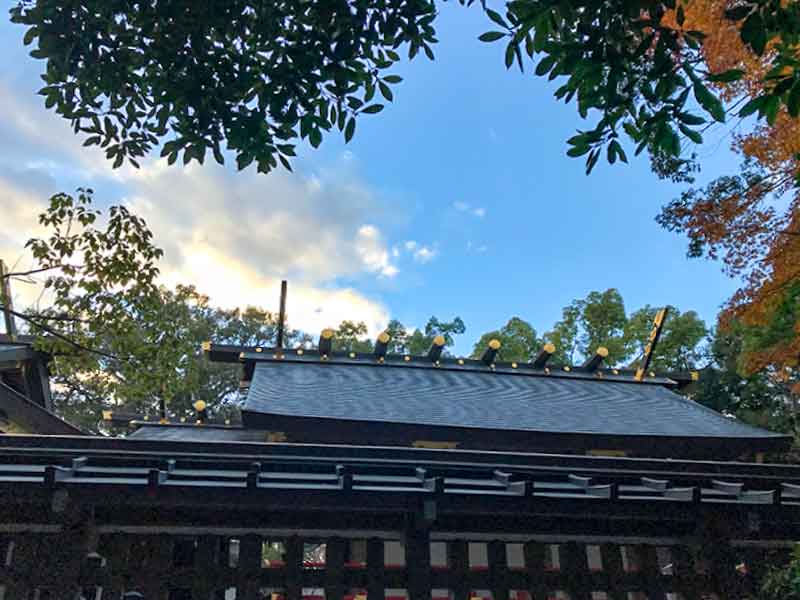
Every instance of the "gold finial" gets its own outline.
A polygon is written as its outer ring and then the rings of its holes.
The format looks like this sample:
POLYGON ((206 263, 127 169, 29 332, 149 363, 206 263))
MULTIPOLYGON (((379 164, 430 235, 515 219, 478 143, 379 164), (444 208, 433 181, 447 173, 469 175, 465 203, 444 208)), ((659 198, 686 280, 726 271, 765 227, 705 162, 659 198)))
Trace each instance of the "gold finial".
POLYGON ((489 347, 494 350, 499 350, 501 346, 501 344, 500 340, 496 339, 492 339, 489 343, 489 347))
POLYGON ((515 362, 512 362, 511 365, 512 369, 516 369, 518 366, 519 365, 515 362))
POLYGON ((261 347, 257 347, 255 350, 256 353, 260 353, 264 351, 263 350, 261 347))
POLYGON ((434 337, 433 342, 436 346, 443 346, 446 344, 446 340, 443 335, 438 335, 434 337))
POLYGON ((555 345, 551 343, 546 343, 543 348, 548 354, 552 354, 555 353, 556 349, 555 345))
POLYGON ((389 334, 385 331, 381 333, 380 333, 378 337, 378 341, 384 344, 387 344, 390 340, 391 339, 389 334))
POLYGON ((403 359, 405 362, 409 362, 411 359, 411 357, 407 355, 406 354, 403 358, 403 359))
POLYGON ((464 359, 463 358, 459 358, 457 361, 458 364, 460 365, 464 365, 465 363, 464 359))
POLYGON ((356 353, 354 352, 350 352, 349 354, 349 358, 354 359, 356 358, 356 353))
POLYGON ((331 339, 334 335, 334 330, 330 328, 324 328, 321 333, 321 337, 325 338, 326 339, 331 339))
POLYGON ((201 412, 207 408, 207 403, 203 400, 201 399, 194 402, 193 406, 197 412, 201 412))
POLYGON ((297 349, 296 353, 298 356, 302 356, 304 354, 304 350, 302 348, 298 348, 300 349, 297 349))

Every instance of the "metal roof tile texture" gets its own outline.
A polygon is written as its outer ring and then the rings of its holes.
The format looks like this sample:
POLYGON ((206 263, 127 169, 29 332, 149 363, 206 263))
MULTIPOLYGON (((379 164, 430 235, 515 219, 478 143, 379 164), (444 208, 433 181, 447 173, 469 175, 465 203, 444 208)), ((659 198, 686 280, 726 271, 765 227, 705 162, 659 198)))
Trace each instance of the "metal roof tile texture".
POLYGON ((473 428, 541 432, 694 437, 748 438, 782 437, 777 434, 733 420, 658 385, 474 372, 457 372, 440 369, 349 365, 257 362, 243 410, 265 414, 473 428))

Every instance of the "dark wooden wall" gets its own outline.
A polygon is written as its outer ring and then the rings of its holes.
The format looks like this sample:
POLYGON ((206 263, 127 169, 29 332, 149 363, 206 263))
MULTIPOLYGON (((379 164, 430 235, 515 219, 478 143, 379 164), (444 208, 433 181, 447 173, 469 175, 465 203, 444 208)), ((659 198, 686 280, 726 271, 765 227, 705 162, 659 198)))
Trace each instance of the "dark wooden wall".
POLYGON ((481 541, 449 538, 445 541, 435 541, 438 556, 432 561, 429 531, 412 527, 397 534, 396 540, 379 537, 350 539, 345 532, 308 538, 298 535, 279 537, 237 532, 233 535, 215 534, 103 532, 93 534, 78 526, 57 532, 20 532, 0 535, 0 596, 3 600, 88 599, 94 600, 117 599, 126 591, 138 591, 149 600, 343 600, 463 600, 481 598, 496 600, 727 600, 749 597, 766 567, 786 559, 789 549, 755 544, 737 546, 718 541, 710 545, 664 543, 658 540, 525 540, 523 535, 512 542, 481 537, 481 541), (261 547, 265 542, 280 546, 280 559, 267 561, 261 547), (393 541, 393 554, 388 557, 385 547, 393 541), (310 558, 307 543, 316 549, 310 558))

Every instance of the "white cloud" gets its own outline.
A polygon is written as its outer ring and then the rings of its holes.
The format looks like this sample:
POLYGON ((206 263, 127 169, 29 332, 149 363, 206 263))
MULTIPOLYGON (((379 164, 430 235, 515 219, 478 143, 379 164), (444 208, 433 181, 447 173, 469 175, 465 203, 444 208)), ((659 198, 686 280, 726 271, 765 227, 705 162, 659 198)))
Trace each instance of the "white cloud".
POLYGON ((373 225, 362 225, 358 231, 356 243, 356 247, 364 266, 368 271, 378 273, 382 276, 387 277, 394 277, 399 271, 395 266, 390 263, 389 255, 379 230, 373 225))
POLYGON ((477 253, 483 253, 487 251, 488 247, 484 244, 476 245, 471 241, 467 241, 467 251, 477 253))
MULTIPOLYGON (((306 176, 277 171, 265 176, 252 169, 241 172, 211 164, 167 167, 165 160, 145 160, 140 170, 125 167, 114 171, 96 149, 80 147, 82 140, 71 133, 67 123, 36 104, 39 97, 25 95, 0 81, 0 102, 11 110, 0 126, 0 258, 29 267, 30 259, 22 247, 29 237, 40 234, 37 217, 50 195, 58 191, 72 192, 76 185, 92 185, 99 207, 122 201, 146 220, 165 254, 161 267, 164 284, 192 283, 219 305, 227 307, 253 304, 276 310, 280 280, 289 278, 289 311, 292 325, 312 333, 348 318, 366 321, 372 335, 384 328, 389 317, 385 304, 357 290, 358 282, 366 278, 389 279, 400 273, 382 230, 400 216, 389 208, 345 164, 353 155, 343 155, 335 170, 322 170, 306 176)), ((14 282, 15 299, 20 306, 37 300, 39 289, 14 282)))
POLYGON ((459 212, 463 212, 468 213, 478 218, 483 218, 486 214, 486 209, 483 207, 473 207, 469 204, 465 202, 461 201, 455 201, 452 206, 455 210, 459 212))
POLYGON ((424 246, 422 246, 416 250, 413 254, 414 260, 420 263, 424 264, 429 262, 435 258, 438 254, 438 250, 434 249, 424 246))
POLYGON ((404 243, 405 250, 412 256, 413 260, 419 263, 424 264, 434 259, 438 254, 438 248, 423 245, 414 240, 409 240, 404 243))

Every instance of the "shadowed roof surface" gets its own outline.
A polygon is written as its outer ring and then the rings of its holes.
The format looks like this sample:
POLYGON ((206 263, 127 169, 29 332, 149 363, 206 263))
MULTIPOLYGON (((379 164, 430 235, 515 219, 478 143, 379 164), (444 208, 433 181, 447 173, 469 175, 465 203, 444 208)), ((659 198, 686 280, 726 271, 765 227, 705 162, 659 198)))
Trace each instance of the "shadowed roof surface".
POLYGON ((324 363, 275 362, 257 362, 243 409, 247 413, 482 429, 491 429, 538 432, 657 436, 734 438, 781 438, 785 436, 744 424, 691 401, 660 385, 593 379, 577 379, 530 375, 424 368, 324 363))

